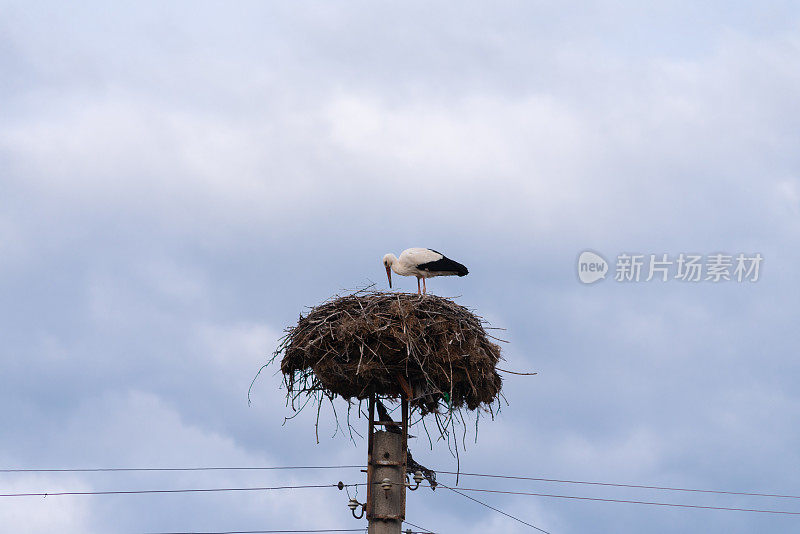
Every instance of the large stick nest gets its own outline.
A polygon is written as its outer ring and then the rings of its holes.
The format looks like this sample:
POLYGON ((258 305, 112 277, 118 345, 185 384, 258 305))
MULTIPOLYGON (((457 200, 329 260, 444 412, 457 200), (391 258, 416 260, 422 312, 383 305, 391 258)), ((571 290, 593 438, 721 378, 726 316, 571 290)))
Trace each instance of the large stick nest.
POLYGON ((449 411, 466 406, 470 410, 488 406, 499 397, 502 380, 495 368, 501 357, 499 346, 490 341, 482 319, 467 309, 446 298, 430 295, 362 291, 354 294, 334 298, 314 308, 293 327, 289 328, 275 355, 284 354, 281 366, 288 395, 292 402, 304 393, 309 396, 321 391, 330 397, 338 395, 347 400, 364 399, 373 394, 396 399, 404 392, 403 381, 411 388, 411 405, 420 409, 422 415, 439 411, 440 405, 449 411))

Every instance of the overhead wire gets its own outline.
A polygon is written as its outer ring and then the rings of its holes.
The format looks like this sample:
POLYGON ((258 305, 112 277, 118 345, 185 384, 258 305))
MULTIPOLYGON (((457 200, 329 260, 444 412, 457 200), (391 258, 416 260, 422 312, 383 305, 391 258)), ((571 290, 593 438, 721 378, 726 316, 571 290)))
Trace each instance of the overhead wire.
POLYGON ((356 529, 307 529, 285 530, 262 530, 218 531, 188 531, 166 532, 156 532, 144 533, 147 534, 282 534, 305 533, 324 533, 347 532, 365 532, 367 528, 360 528, 356 529))
MULTIPOLYGON (((762 497, 800 499, 800 495, 772 493, 748 492, 645 485, 521 476, 480 473, 466 473, 441 470, 437 473, 455 475, 517 480, 522 480, 629 488, 762 497)), ((716 506, 623 499, 606 498, 477 488, 451 487, 439 484, 455 492, 466 491, 594 501, 624 503, 658 506, 789 515, 800 515, 800 512, 754 508, 716 506)), ((99 468, 62 468, 44 469, 12 468, 0 469, 0 473, 82 472, 122 472, 197 471, 252 471, 306 469, 345 469, 364 468, 359 465, 337 465, 335 466, 276 466, 258 467, 254 466, 228 467, 99 468)), ((10 497, 84 495, 117 495, 252 491, 287 490, 338 487, 338 484, 287 486, 162 489, 93 491, 29 492, 0 494, 0 497, 10 497)), ((467 495, 461 494, 468 498, 534 528, 538 528, 467 495)), ((364 484, 346 484, 345 487, 357 487, 364 484)))
POLYGON ((72 472, 167 472, 190 471, 250 471, 273 470, 287 470, 338 469, 363 468, 366 466, 356 465, 341 465, 337 466, 279 466, 257 467, 244 466, 240 467, 170 467, 148 468, 52 468, 48 469, 26 468, 18 468, 0 469, 0 473, 49 473, 72 472))
POLYGON ((515 495, 535 496, 557 498, 581 500, 607 502, 636 504, 660 506, 730 511, 752 512, 772 514, 795 515, 800 515, 800 512, 780 510, 757 509, 749 508, 727 507, 673 503, 619 499, 579 496, 514 491, 478 488, 465 488, 461 487, 451 488, 440 483, 437 483, 454 491, 458 490, 465 491, 515 495))
MULTIPOLYGON (((364 469, 365 465, 336 465, 332 466, 271 466, 195 467, 92 468, 0 468, 0 473, 59 473, 102 472, 159 472, 224 471, 256 471, 279 470, 354 469, 364 469)), ((454 475, 504 479, 537 481, 542 482, 615 487, 667 491, 703 493, 774 498, 800 499, 800 495, 792 494, 706 489, 607 482, 564 479, 484 473, 474 473, 437 470, 437 473, 454 475)))
POLYGON ((532 528, 545 534, 551 534, 551 533, 543 529, 525 521, 502 510, 470 496, 459 491, 455 488, 450 487, 440 482, 437 483, 437 484, 481 505, 499 513, 516 521, 532 528))
MULTIPOLYGON (((284 490, 321 488, 339 488, 338 484, 319 484, 315 485, 304 485, 261 487, 243 487, 209 488, 169 489, 127 490, 95 491, 72 491, 50 492, 33 492, 11 493, 0 494, 0 497, 32 497, 37 496, 41 497, 60 496, 115 495, 146 494, 168 494, 185 493, 218 492, 255 491, 284 490)), ((365 484, 347 484, 342 487, 351 487, 365 484)))
POLYGON ((405 523, 411 526, 420 530, 421 532, 418 534, 437 534, 433 531, 424 529, 424 528, 411 522, 407 520, 403 520, 403 523, 405 523))
MULTIPOLYGON (((185 531, 163 532, 149 532, 143 534, 284 534, 325 533, 348 532, 365 532, 369 529, 367 527, 354 529, 295 529, 273 530, 252 530, 220 531, 185 531)), ((436 534, 407 521, 403 521, 420 530, 416 531, 406 530, 403 534, 436 534)))
POLYGON ((630 488, 659 490, 683 492, 691 492, 732 495, 745 496, 751 496, 775 498, 800 499, 800 495, 733 491, 704 489, 698 489, 679 487, 644 485, 604 482, 557 479, 523 476, 491 474, 473 473, 446 471, 438 470, 437 473, 465 476, 534 481, 575 484, 580 485, 591 485, 630 488))

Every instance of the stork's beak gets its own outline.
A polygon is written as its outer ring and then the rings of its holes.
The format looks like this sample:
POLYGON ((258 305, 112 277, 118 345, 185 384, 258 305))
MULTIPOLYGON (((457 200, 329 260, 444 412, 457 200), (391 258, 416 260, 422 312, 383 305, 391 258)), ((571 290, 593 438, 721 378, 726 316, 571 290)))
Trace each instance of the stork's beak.
POLYGON ((391 267, 390 266, 386 266, 386 271, 390 289, 392 288, 391 269, 391 267))

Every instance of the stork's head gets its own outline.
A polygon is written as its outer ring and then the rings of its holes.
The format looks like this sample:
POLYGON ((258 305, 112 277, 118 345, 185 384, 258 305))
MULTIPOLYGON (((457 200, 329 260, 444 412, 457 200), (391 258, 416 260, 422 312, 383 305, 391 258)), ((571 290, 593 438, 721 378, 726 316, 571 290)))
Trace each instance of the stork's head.
POLYGON ((389 253, 383 257, 382 261, 385 267, 390 288, 392 287, 391 274, 391 269, 392 265, 397 259, 394 254, 389 253))

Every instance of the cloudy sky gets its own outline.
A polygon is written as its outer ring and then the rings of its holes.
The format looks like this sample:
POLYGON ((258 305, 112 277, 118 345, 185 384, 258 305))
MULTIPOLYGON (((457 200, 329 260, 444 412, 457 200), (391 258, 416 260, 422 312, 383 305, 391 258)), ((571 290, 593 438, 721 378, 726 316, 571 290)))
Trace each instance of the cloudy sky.
MULTIPOLYGON (((413 246, 435 247, 470 267, 468 278, 432 280, 428 288, 474 309, 504 331, 506 368, 540 373, 534 377, 507 376, 503 390, 509 402, 495 422, 482 419, 477 444, 471 436, 459 458, 465 471, 563 479, 800 495, 798 272, 800 261, 800 10, 794 2, 670 2, 643 8, 640 2, 581 3, 191 2, 81 3, 1 2, 0 15, 0 468, 358 465, 366 461, 366 441, 337 434, 330 409, 322 410, 319 445, 311 412, 288 422, 279 378, 271 368, 256 382, 249 407, 246 389, 285 328, 305 309, 340 291, 385 282, 380 257, 413 246), (762 254, 758 282, 615 282, 612 275, 591 286, 578 282, 575 259, 586 248, 599 252, 613 265, 618 254, 762 254)), ((346 508, 347 496, 335 489, 201 494, 0 498, 4 528, 14 532, 108 533, 361 527, 346 508)), ((797 532, 800 516, 691 509, 500 494, 473 495, 553 534, 717 532, 797 532)), ((1 493, 260 486, 362 482, 357 468, 329 471, 0 474, 1 493)), ((800 512, 797 500, 462 477, 460 486, 552 494, 800 512)), ((528 532, 532 529, 448 491, 409 493, 407 518, 438 533, 528 532)), ((410 444, 416 459, 436 469, 455 470, 456 462, 444 445, 410 444)), ((397 290, 414 291, 413 280, 397 280, 397 290)))

